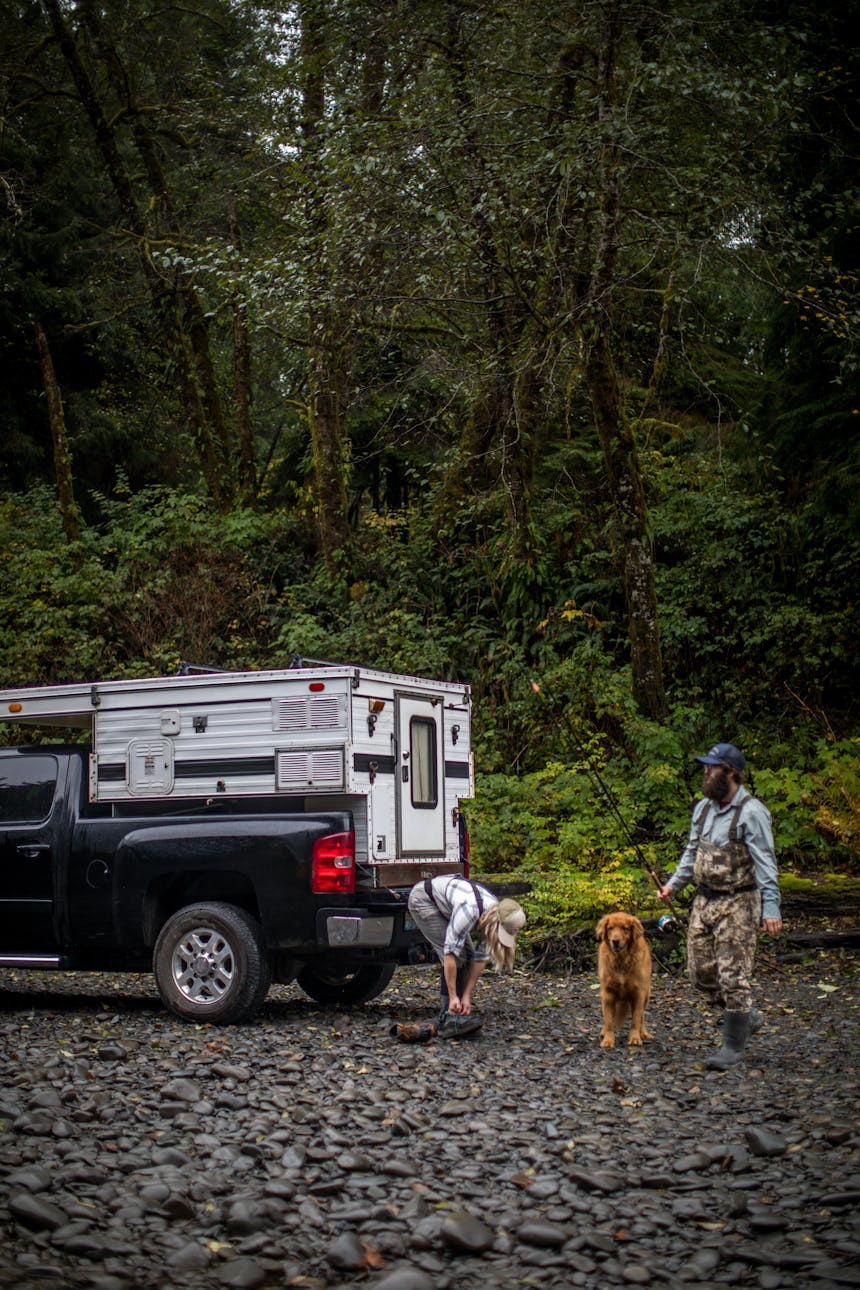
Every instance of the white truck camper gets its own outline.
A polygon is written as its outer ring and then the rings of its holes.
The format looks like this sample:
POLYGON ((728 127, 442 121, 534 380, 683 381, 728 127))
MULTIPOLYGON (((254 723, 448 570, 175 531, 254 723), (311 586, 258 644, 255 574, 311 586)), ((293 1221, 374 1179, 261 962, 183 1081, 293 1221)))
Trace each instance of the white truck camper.
POLYGON ((474 794, 474 772, 471 751, 471 694, 468 686, 354 666, 297 660, 287 669, 252 672, 219 672, 185 666, 175 676, 0 690, 0 721, 90 730, 89 800, 109 805, 114 815, 180 810, 224 799, 255 798, 271 811, 351 810, 355 821, 357 866, 375 887, 404 887, 433 874, 464 871, 460 803, 474 794))

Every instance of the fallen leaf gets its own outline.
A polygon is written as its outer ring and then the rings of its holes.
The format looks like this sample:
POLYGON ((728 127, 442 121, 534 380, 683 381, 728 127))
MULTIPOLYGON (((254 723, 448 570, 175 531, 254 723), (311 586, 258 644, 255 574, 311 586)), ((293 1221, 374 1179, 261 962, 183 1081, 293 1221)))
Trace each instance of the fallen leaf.
POLYGON ((361 1244, 364 1252, 361 1262, 361 1266, 374 1269, 382 1268, 386 1265, 385 1260, 381 1253, 374 1247, 366 1242, 362 1241, 361 1244))

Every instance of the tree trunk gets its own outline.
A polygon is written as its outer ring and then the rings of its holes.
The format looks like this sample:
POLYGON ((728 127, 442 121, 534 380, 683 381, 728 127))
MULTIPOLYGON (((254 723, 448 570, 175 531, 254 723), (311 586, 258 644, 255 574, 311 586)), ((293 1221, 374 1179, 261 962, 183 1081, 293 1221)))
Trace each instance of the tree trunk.
MULTIPOLYGON (((445 55, 462 133, 461 151, 470 190, 470 220, 475 236, 487 332, 487 372, 481 381, 460 444, 460 459, 455 468, 459 475, 493 483, 493 467, 504 492, 508 522, 507 566, 521 565, 521 572, 536 566, 536 546, 532 515, 537 382, 531 347, 525 337, 528 312, 516 298, 509 272, 502 262, 491 222, 486 216, 486 195, 495 193, 502 200, 475 127, 476 106, 469 79, 470 43, 464 31, 464 10, 458 0, 447 0, 445 55)), ((529 577, 519 579, 524 589, 529 577)))
MULTIPOLYGON (((251 352, 247 324, 247 304, 237 286, 233 298, 233 323, 237 446, 240 495, 247 506, 251 505, 256 497, 256 475, 252 410, 252 389, 251 352)), ((238 221, 234 197, 231 193, 228 198, 228 215, 231 240, 237 253, 241 250, 241 231, 238 221)))
POLYGON ((653 560, 647 529, 647 509, 635 436, 624 406, 611 347, 612 301, 618 258, 620 218, 620 162, 613 118, 617 105, 616 63, 620 38, 620 0, 607 5, 604 40, 600 58, 597 129, 602 139, 597 177, 600 205, 600 229, 593 275, 586 308, 586 376, 595 423, 601 445, 613 508, 622 562, 630 644, 634 699, 644 715, 662 722, 666 713, 653 560))
POLYGON ((658 343, 648 387, 640 415, 640 419, 655 415, 659 406, 660 394, 668 362, 669 340, 672 308, 675 296, 677 270, 680 257, 677 246, 673 253, 668 281, 664 291, 658 331, 658 343))
MULTIPOLYGON (((42 0, 58 45, 64 57, 82 105, 90 121, 101 154, 117 197, 127 233, 134 238, 143 275, 148 287, 166 351, 176 362, 183 406, 192 432, 202 473, 211 497, 220 508, 227 504, 231 483, 224 458, 226 435, 208 343, 208 329, 193 286, 167 283, 149 257, 146 223, 140 209, 132 180, 123 161, 115 127, 108 119, 95 86, 64 17, 59 0, 42 0)), ((164 176, 151 138, 136 115, 132 115, 132 131, 151 186, 153 205, 172 232, 176 231, 164 176)), ((82 3, 81 12, 95 46, 99 50, 113 82, 120 82, 119 95, 128 87, 116 54, 103 34, 99 12, 92 3, 82 3)))
POLYGON ((325 162, 320 153, 320 134, 325 115, 326 0, 302 0, 300 7, 302 66, 302 145, 301 161, 305 187, 305 209, 311 240, 310 258, 314 266, 312 294, 309 309, 309 385, 308 418, 315 477, 315 509, 322 553, 328 568, 334 570, 348 539, 348 508, 347 485, 350 457, 347 426, 348 327, 331 300, 326 241, 327 223, 323 201, 326 185, 325 162))
POLYGON ((62 396, 57 381, 48 339, 41 323, 36 322, 36 332, 43 383, 46 395, 53 446, 53 458, 58 497, 63 528, 68 542, 77 542, 80 537, 80 518, 74 495, 71 461, 66 429, 62 396))
POLYGON ((346 429, 346 381, 328 312, 318 307, 310 320, 309 423, 311 436, 316 492, 315 504, 322 552, 329 569, 336 569, 339 554, 346 545, 348 534, 348 511, 347 480, 349 472, 349 447, 346 429))

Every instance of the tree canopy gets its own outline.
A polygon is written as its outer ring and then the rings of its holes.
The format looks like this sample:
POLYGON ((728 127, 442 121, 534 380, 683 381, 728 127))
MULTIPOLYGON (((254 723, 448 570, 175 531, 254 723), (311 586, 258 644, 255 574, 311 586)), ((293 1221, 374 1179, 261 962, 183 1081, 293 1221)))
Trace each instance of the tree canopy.
POLYGON ((3 0, 0 348, 1 673, 6 684, 171 670, 179 658, 226 667, 283 663, 296 652, 468 679, 478 699, 479 766, 489 775, 540 775, 595 736, 636 783, 643 829, 670 810, 645 768, 671 765, 675 795, 691 750, 720 736, 747 745, 762 766, 820 773, 822 750, 857 746, 859 395, 856 362, 857 2, 674 0, 658 9, 637 0, 398 0, 324 0, 101 4, 96 0, 3 0))

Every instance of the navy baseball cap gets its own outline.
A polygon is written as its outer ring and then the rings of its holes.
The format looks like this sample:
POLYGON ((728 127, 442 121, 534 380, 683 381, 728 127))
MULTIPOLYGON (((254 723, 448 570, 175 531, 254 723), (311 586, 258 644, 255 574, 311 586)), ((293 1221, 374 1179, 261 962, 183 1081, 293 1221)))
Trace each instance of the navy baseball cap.
POLYGON ((745 758, 737 747, 729 743, 718 743, 708 750, 707 754, 695 757, 696 761, 707 766, 724 765, 742 772, 745 768, 745 758))

